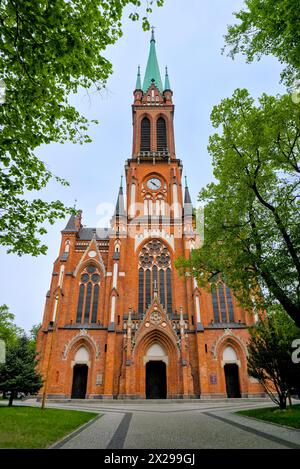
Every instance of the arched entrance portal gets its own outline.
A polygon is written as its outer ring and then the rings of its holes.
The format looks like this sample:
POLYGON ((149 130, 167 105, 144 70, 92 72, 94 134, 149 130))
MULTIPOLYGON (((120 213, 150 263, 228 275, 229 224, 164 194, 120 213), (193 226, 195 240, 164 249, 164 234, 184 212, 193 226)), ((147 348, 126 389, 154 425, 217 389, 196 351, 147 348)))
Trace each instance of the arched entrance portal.
POLYGON ((223 353, 224 371, 225 375, 227 398, 240 398, 241 396, 240 392, 239 373, 238 361, 237 356, 235 351, 232 347, 228 346, 224 349, 223 353))
POLYGON ((166 376, 166 364, 162 361, 149 361, 146 365, 146 399, 166 399, 167 395, 166 376))
POLYGON ((78 364, 73 367, 73 378, 72 393, 71 398, 85 399, 86 395, 87 383, 88 370, 88 366, 83 364, 78 364))
POLYGON ((85 346, 80 346, 75 355, 73 365, 73 377, 71 398, 84 399, 86 398, 88 373, 89 354, 85 346))
POLYGON ((241 398, 239 382, 238 366, 235 364, 226 364, 224 367, 226 383, 226 387, 227 397, 230 398, 241 398))
POLYGON ((155 342, 148 348, 145 359, 146 367, 146 399, 166 399, 167 395, 167 373, 166 364, 168 364, 168 357, 165 350, 158 342, 155 342))

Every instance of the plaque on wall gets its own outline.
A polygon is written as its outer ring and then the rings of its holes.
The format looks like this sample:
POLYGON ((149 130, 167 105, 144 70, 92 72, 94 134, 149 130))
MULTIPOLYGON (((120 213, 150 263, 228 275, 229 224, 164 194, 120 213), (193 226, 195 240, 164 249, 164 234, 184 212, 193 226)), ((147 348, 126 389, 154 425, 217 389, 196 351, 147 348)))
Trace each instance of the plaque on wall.
POLYGON ((96 385, 98 386, 103 384, 103 375, 104 374, 100 373, 96 375, 96 385))
POLYGON ((217 384, 217 375, 213 373, 211 374, 210 375, 210 384, 214 385, 217 384))

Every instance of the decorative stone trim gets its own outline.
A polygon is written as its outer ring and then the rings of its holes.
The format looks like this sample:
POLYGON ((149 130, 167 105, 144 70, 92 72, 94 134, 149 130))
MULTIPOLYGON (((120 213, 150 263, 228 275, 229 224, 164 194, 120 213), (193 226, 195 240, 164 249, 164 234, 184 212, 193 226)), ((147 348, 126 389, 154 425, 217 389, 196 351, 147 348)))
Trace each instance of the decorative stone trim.
POLYGON ((92 258, 93 261, 98 265, 99 265, 102 271, 104 276, 106 275, 106 269, 100 252, 96 242, 95 239, 92 239, 87 247, 78 264, 75 270, 74 271, 73 275, 75 278, 81 268, 92 259, 88 255, 89 251, 92 252, 96 252, 96 256, 92 258))
POLYGON ((238 343, 244 352, 245 356, 247 356, 247 349, 246 345, 243 340, 238 337, 231 329, 225 329, 223 335, 219 336, 216 340, 212 346, 211 352, 214 360, 217 360, 217 355, 219 346, 225 341, 228 339, 232 339, 233 341, 238 343))
POLYGON ((169 362, 168 360, 168 356, 166 355, 164 356, 144 356, 143 358, 143 362, 145 366, 149 361, 163 361, 167 366, 169 362))
POLYGON ((72 368, 76 365, 87 365, 89 369, 91 366, 91 362, 89 361, 78 361, 72 360, 71 363, 71 368, 72 368))
POLYGON ((137 249, 143 241, 149 238, 158 238, 164 240, 169 244, 173 251, 174 251, 174 235, 172 234, 167 233, 164 229, 160 230, 158 229, 154 229, 150 230, 144 229, 144 232, 139 234, 135 234, 135 252, 137 249))
POLYGON ((228 364, 235 364, 239 367, 241 367, 241 362, 240 360, 228 361, 221 360, 221 366, 223 369, 225 365, 228 364))
POLYGON ((93 337, 91 337, 85 329, 81 329, 78 334, 77 334, 68 341, 65 345, 62 354, 62 360, 67 360, 68 355, 73 346, 79 341, 83 339, 89 343, 92 347, 94 350, 95 354, 95 358, 98 359, 100 354, 100 348, 98 344, 96 342, 93 337))

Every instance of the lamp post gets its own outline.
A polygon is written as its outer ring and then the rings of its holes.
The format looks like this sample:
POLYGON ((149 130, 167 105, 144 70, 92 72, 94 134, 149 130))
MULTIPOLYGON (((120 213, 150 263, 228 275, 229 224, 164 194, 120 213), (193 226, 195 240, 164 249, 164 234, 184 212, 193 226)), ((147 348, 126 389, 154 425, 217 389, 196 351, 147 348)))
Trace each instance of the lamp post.
POLYGON ((54 338, 56 330, 56 314, 58 306, 59 299, 59 295, 58 292, 55 296, 55 304, 52 323, 53 327, 52 332, 50 344, 50 348, 49 353, 45 379, 43 393, 42 398, 41 409, 44 409, 45 407, 46 398, 49 373, 51 361, 52 350, 53 348, 54 338))

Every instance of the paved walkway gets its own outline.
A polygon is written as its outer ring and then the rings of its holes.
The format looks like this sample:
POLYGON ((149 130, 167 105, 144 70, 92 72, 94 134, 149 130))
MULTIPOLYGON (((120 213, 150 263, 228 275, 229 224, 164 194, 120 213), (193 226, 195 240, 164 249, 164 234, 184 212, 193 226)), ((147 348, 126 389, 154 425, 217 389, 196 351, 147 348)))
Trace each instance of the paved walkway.
MULTIPOLYGON (((253 400, 238 400, 229 402, 225 400, 220 402, 208 401, 165 403, 152 403, 148 401, 137 404, 129 402, 124 403, 115 402, 111 403, 85 402, 47 403, 47 407, 51 407, 94 411, 100 414, 94 421, 57 444, 56 448, 122 449, 134 449, 138 448, 153 449, 165 449, 244 448, 300 448, 300 431, 290 429, 252 419, 235 414, 237 410, 256 407, 271 406, 270 402, 253 400)), ((26 404, 37 405, 36 403, 27 401, 26 404)))

